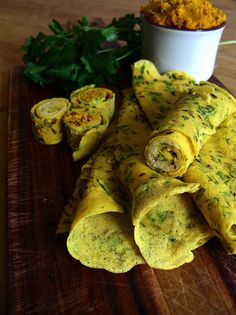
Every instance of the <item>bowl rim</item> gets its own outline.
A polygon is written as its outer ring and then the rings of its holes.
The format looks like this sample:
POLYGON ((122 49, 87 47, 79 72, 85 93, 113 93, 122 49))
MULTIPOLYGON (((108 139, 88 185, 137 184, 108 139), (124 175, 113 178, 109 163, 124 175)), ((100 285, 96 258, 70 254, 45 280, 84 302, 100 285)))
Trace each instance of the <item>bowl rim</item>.
POLYGON ((169 26, 165 26, 152 23, 147 17, 142 14, 140 18, 141 18, 141 22, 143 22, 152 26, 158 28, 175 31, 181 32, 190 32, 197 33, 197 32, 201 33, 215 31, 222 29, 226 26, 226 21, 215 27, 204 29, 193 29, 177 28, 169 26))

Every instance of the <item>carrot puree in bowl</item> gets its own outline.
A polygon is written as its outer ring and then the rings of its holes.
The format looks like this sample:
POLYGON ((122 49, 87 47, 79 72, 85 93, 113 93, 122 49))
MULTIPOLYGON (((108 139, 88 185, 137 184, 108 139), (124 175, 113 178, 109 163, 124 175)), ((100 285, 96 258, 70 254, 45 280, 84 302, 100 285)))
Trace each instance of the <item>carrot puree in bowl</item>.
POLYGON ((149 3, 141 7, 140 13, 152 23, 156 25, 169 27, 173 27, 179 29, 199 30, 205 29, 209 29, 217 27, 226 22, 226 16, 223 11, 219 8, 213 6, 211 2, 207 0, 149 0, 149 3))

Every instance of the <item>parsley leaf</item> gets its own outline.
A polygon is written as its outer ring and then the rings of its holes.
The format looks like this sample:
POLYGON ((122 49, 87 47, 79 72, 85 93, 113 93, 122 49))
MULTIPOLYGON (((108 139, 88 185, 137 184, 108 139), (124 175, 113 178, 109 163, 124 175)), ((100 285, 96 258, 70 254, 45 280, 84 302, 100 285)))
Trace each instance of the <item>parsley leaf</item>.
POLYGON ((23 59, 25 66, 23 70, 24 75, 34 82, 42 86, 53 83, 62 88, 68 93, 81 86, 93 83, 98 85, 105 84, 119 85, 122 81, 122 76, 119 71, 125 64, 133 62, 141 57, 141 40, 140 19, 131 14, 118 18, 114 18, 110 24, 102 28, 97 25, 90 25, 87 17, 83 17, 67 31, 58 21, 52 20, 49 25, 52 34, 48 35, 40 32, 34 37, 27 37, 22 45, 22 49, 25 53, 23 59))

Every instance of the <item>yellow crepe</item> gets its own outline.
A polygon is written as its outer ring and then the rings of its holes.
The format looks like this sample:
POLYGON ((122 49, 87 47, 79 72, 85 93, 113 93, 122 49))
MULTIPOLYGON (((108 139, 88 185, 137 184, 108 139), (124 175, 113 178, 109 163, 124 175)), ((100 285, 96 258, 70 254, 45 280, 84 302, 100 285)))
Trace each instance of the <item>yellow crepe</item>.
POLYGON ((115 273, 119 273, 129 271, 134 265, 145 263, 134 240, 133 233, 133 228, 129 213, 126 211, 127 207, 125 195, 121 185, 116 176, 116 172, 114 154, 114 133, 108 139, 101 149, 96 155, 92 169, 91 169, 87 186, 79 203, 72 223, 67 241, 67 247, 70 254, 76 259, 80 260, 83 265, 94 268, 102 268, 115 273))
POLYGON ((167 115, 157 129, 152 132, 145 148, 145 155, 147 163, 153 168, 173 177, 182 176, 198 154, 201 148, 206 142, 216 131, 217 126, 232 113, 236 111, 236 100, 225 90, 214 84, 206 82, 202 82, 200 86, 196 87, 190 92, 178 100, 173 108, 167 115))
POLYGON ((234 113, 218 127, 216 132, 206 143, 201 149, 199 154, 192 164, 189 167, 186 173, 183 177, 186 182, 195 182, 200 183, 200 190, 194 194, 194 198, 199 208, 210 225, 223 244, 228 253, 232 254, 236 254, 236 114, 234 113))
POLYGON ((36 138, 38 142, 45 144, 54 144, 58 143, 62 141, 64 137, 64 129, 62 121, 63 116, 69 109, 71 104, 68 99, 62 98, 52 98, 50 99, 46 99, 34 105, 31 109, 31 117, 33 125, 33 131, 36 138))
POLYGON ((63 120, 66 127, 67 135, 67 139, 72 151, 73 160, 76 161, 80 160, 92 154, 96 150, 107 129, 115 111, 115 94, 110 90, 105 88, 97 87, 93 85, 88 85, 72 92, 70 97, 72 105, 72 109, 64 116, 63 120))
POLYGON ((218 125, 232 113, 236 110, 236 100, 225 90, 216 85, 206 82, 201 82, 200 86, 195 83, 193 78, 184 72, 176 71, 170 71, 161 76, 151 61, 141 60, 133 65, 132 75, 133 88, 141 106, 154 130, 149 136, 149 140, 145 149, 145 154, 146 160, 149 166, 162 172, 167 175, 175 177, 182 176, 199 151, 202 146, 212 134, 214 134, 218 125))
POLYGON ((195 80, 193 77, 182 71, 169 71, 162 75, 161 76, 153 63, 145 59, 141 59, 133 64, 132 69, 132 83, 135 94, 148 120, 153 128, 156 129, 165 117, 168 112, 173 108, 173 104, 181 97, 190 91, 195 85, 195 80))
MULTIPOLYGON (((164 97, 159 97, 156 102, 147 96, 156 91, 158 85, 161 90, 161 77, 154 65, 142 60, 133 65, 133 76, 140 76, 139 80, 133 80, 133 84, 143 109, 153 128, 163 130, 169 127, 181 131, 165 135, 165 132, 159 135, 159 141, 163 140, 173 144, 180 143, 182 148, 183 157, 181 158, 188 160, 191 155, 199 153, 182 178, 187 182, 193 182, 200 183, 201 189, 193 195, 196 203, 210 225, 222 242, 228 253, 236 253, 235 226, 235 193, 236 189, 235 172, 235 130, 236 126, 234 116, 230 114, 235 111, 235 100, 228 92, 216 85, 204 82, 190 86, 189 93, 186 88, 181 99, 177 100, 172 104, 173 108, 172 112, 169 110, 170 106, 166 102, 166 98, 169 99, 167 92, 164 97), (200 110, 196 114, 196 110, 192 111, 190 101, 194 98, 197 102, 200 110), (155 106, 160 103, 157 107, 157 113, 159 120, 154 118, 155 106), (165 108, 167 108, 166 113, 172 113, 165 121, 165 108), (226 120, 216 129, 220 122, 230 115, 230 118, 226 120), (204 121, 204 127, 199 131, 194 126, 200 127, 204 121), (186 129, 185 134, 181 132, 183 125, 186 129), (163 116, 158 110, 163 107, 163 116), (204 106, 208 104, 213 103, 214 106, 204 106), (205 118, 200 122, 201 115, 205 118), (193 141, 191 147, 190 144, 189 140, 193 141), (197 119, 196 123, 192 118, 197 119), (195 135, 193 132, 195 128, 195 135)), ((179 94, 181 82, 174 77, 171 77, 173 89, 171 93, 175 96, 179 94)), ((171 153, 167 149, 166 156, 162 158, 162 168, 166 158, 171 161, 171 153)), ((187 165, 183 162, 182 171, 178 174, 185 172, 187 165)), ((158 143, 154 137, 154 145, 158 147, 158 143)), ((167 170, 169 165, 165 163, 167 170)))
POLYGON ((146 138, 150 134, 151 129, 144 116, 132 91, 133 90, 127 90, 124 95, 123 103, 121 107, 118 125, 118 143, 116 151, 116 156, 119 163, 119 176, 127 189, 132 203, 132 218, 135 229, 135 241, 139 247, 142 254, 148 264, 152 267, 162 269, 170 269, 175 268, 185 263, 192 261, 193 257, 192 249, 193 250, 203 244, 213 235, 211 230, 201 214, 197 210, 191 197, 187 192, 195 192, 198 188, 198 184, 186 184, 179 180, 163 176, 159 173, 147 166, 144 159, 143 150, 145 144, 146 138))

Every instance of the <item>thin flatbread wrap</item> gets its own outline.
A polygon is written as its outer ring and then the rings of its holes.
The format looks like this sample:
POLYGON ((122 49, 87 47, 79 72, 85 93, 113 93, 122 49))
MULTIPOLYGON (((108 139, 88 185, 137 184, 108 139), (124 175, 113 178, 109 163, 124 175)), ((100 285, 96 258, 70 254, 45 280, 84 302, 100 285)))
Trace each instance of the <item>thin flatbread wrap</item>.
POLYGON ((69 109, 71 104, 68 99, 64 98, 52 98, 43 100, 36 104, 31 108, 31 118, 33 126, 33 130, 35 137, 37 141, 43 144, 56 144, 62 141, 64 137, 64 127, 62 121, 63 116, 69 109))
POLYGON ((96 155, 92 169, 91 168, 87 186, 77 207, 67 240, 67 247, 70 254, 76 259, 80 260, 81 263, 92 268, 102 268, 114 273, 121 273, 129 270, 136 265, 145 263, 134 240, 132 223, 127 208, 125 195, 121 185, 116 176, 116 171, 114 153, 114 142, 113 134, 108 139, 96 155))
POLYGON ((104 135, 114 114, 115 108, 115 93, 109 89, 100 87, 96 87, 93 85, 88 85, 72 92, 70 97, 72 105, 71 110, 62 118, 66 128, 67 140, 72 150, 72 156, 74 161, 77 161, 89 156, 96 150, 104 135))
POLYGON ((183 176, 183 179, 187 182, 195 182, 200 183, 200 187, 199 191, 193 194, 194 199, 199 208, 202 212, 207 221, 214 231, 217 237, 218 237, 229 254, 236 254, 236 113, 234 113, 219 126, 216 132, 206 143, 202 148, 198 155, 183 176))
POLYGON ((191 90, 188 94, 177 100, 172 109, 166 116, 157 129, 152 132, 146 145, 145 150, 145 157, 149 166, 162 172, 167 175, 175 177, 182 176, 198 154, 201 148, 212 135, 216 132, 216 128, 230 115, 236 111, 236 101, 232 95, 225 90, 214 84, 207 82, 203 82, 191 90))
POLYGON ((149 135, 151 128, 145 118, 131 89, 125 91, 118 122, 118 142, 116 151, 116 155, 119 165, 119 175, 128 192, 132 205, 132 219, 134 226, 134 232, 135 240, 145 260, 151 267, 161 269, 172 269, 191 261, 194 257, 192 251, 206 242, 213 234, 202 215, 197 209, 193 200, 188 192, 194 193, 198 188, 198 184, 186 184, 178 179, 166 177, 147 166, 143 154, 143 150, 147 136, 149 135))

